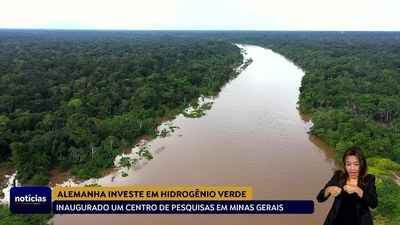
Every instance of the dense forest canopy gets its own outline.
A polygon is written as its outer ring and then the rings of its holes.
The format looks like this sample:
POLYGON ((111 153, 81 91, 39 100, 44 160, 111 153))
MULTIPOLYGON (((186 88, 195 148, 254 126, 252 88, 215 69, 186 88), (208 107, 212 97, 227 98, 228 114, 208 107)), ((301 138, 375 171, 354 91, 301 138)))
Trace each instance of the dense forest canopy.
POLYGON ((232 76, 232 69, 239 61, 238 51, 230 43, 245 43, 263 45, 286 56, 307 72, 302 82, 299 104, 303 113, 315 113, 313 132, 323 138, 334 148, 343 149, 348 145, 356 144, 366 148, 371 155, 381 155, 400 161, 398 137, 400 102, 399 96, 400 86, 400 32, 309 32, 249 31, 245 32, 225 31, 199 31, 195 32, 161 31, 69 31, 1 30, 0 35, 1 40, 0 69, 1 80, 0 87, 0 124, 3 131, 0 140, 0 159, 5 160, 11 156, 11 143, 17 149, 24 143, 35 141, 39 133, 50 141, 59 140, 45 148, 66 149, 64 153, 74 151, 75 161, 85 160, 80 148, 91 146, 87 141, 103 132, 101 139, 114 137, 118 140, 131 141, 131 133, 138 135, 148 132, 154 128, 153 120, 201 93, 217 92, 221 85, 232 76), (356 130, 365 132, 356 136, 331 140, 346 133, 351 133, 356 130), (350 118, 358 126, 338 126, 350 118), (136 112, 129 114, 131 124, 126 125, 127 112, 136 112), (125 130, 115 124, 125 124, 125 130), (82 128, 75 125, 86 123, 82 128), (326 124, 319 123, 320 117, 326 124), (93 129, 102 130, 94 133, 93 129))
POLYGON ((312 115, 314 125, 310 132, 322 138, 332 147, 338 151, 338 158, 347 147, 356 145, 364 149, 369 157, 374 156, 388 157, 400 164, 400 39, 400 32, 349 32, 327 31, 323 32, 311 31, 270 31, 228 32, 201 34, 219 40, 261 45, 276 51, 291 60, 305 71, 300 90, 299 103, 300 110, 304 113, 312 115))
MULTIPOLYGON (((46 177, 49 169, 57 167, 63 170, 72 168, 75 173, 83 177, 95 175, 98 167, 103 168, 104 161, 96 163, 96 157, 111 158, 119 151, 118 146, 129 146, 134 138, 146 133, 152 133, 156 125, 156 119, 166 114, 173 108, 183 105, 201 94, 216 93, 222 85, 234 75, 232 70, 241 60, 238 49, 230 43, 258 44, 267 47, 284 55, 306 71, 300 89, 299 106, 301 111, 313 115, 314 127, 310 130, 340 152, 352 145, 358 145, 366 151, 368 156, 384 156, 400 163, 400 140, 399 136, 400 122, 400 32, 359 32, 233 31, 78 31, 0 30, 0 130, 0 161, 7 161, 11 156, 21 175, 22 180, 32 178, 33 174, 42 174, 46 177), (40 169, 28 163, 17 164, 26 160, 40 162, 40 169)), ((104 167, 110 167, 112 162, 108 161, 104 167)))
POLYGON ((306 113, 313 113, 313 119, 314 125, 311 132, 319 136, 338 151, 338 155, 342 155, 343 151, 350 146, 355 145, 362 147, 369 157, 376 156, 388 157, 399 163, 400 159, 400 94, 400 32, 337 32, 335 33, 326 33, 315 38, 311 38, 306 35, 298 38, 295 42, 276 47, 277 50, 292 60, 306 71, 306 76, 303 78, 300 91, 299 104, 301 110, 306 113))
POLYGON ((87 178, 99 175, 99 171, 113 166, 113 159, 120 151, 120 147, 130 146, 135 139, 144 134, 152 134, 157 124, 157 119, 165 115, 175 108, 181 106, 202 95, 217 93, 222 85, 236 75, 234 69, 243 61, 239 49, 230 43, 177 34, 173 32, 83 31, 0 30, 0 161, 12 160, 18 170, 18 178, 23 182, 33 178, 34 184, 45 184, 51 170, 57 168, 63 171, 71 169, 78 177, 87 178))
POLYGON ((382 224, 391 225, 400 224, 400 194, 399 181, 396 175, 400 173, 400 57, 400 32, 254 32, 238 33, 232 37, 226 34, 213 36, 218 38, 236 42, 261 45, 280 53, 302 68, 305 72, 300 88, 299 107, 301 111, 311 115, 313 124, 310 132, 320 137, 336 150, 337 163, 341 163, 341 157, 347 148, 353 146, 360 146, 367 155, 368 172, 377 176, 377 189, 379 205, 376 210, 374 220, 375 224, 382 224), (397 184, 393 179, 397 179, 397 184))

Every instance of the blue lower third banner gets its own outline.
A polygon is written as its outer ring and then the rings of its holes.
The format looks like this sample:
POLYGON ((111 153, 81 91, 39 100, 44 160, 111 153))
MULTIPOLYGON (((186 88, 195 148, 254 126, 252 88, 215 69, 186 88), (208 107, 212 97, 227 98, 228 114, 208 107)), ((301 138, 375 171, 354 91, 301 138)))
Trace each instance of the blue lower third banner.
POLYGON ((53 201, 53 213, 58 214, 312 214, 314 211, 314 202, 310 200, 283 200, 275 201, 254 200, 250 201, 53 201))
POLYGON ((10 191, 10 209, 11 213, 18 214, 33 214, 31 213, 46 214, 51 213, 51 206, 52 200, 51 189, 48 187, 12 187, 10 191))

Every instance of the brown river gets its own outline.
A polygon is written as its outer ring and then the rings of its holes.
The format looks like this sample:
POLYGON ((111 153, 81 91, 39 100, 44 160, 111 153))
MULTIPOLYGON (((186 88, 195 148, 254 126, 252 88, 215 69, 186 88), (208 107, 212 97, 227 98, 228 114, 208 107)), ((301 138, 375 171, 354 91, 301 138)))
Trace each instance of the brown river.
POLYGON ((138 167, 134 167, 126 170, 128 177, 122 177, 120 173, 116 172, 96 181, 103 186, 252 186, 254 200, 313 200, 315 205, 315 213, 304 215, 251 215, 129 215, 110 214, 106 215, 56 215, 53 221, 55 225, 95 225, 162 224, 172 225, 187 224, 233 225, 240 224, 272 224, 276 225, 295 224, 321 225, 332 203, 332 199, 322 204, 315 201, 316 194, 330 178, 335 167, 334 154, 321 140, 307 134, 312 122, 297 110, 300 82, 304 72, 282 56, 262 47, 254 46, 240 46, 247 52, 247 56, 252 58, 253 62, 233 80, 226 85, 215 99, 212 107, 202 118, 186 118, 180 115, 172 121, 173 125, 180 127, 167 137, 155 139, 150 143, 154 158, 138 167))

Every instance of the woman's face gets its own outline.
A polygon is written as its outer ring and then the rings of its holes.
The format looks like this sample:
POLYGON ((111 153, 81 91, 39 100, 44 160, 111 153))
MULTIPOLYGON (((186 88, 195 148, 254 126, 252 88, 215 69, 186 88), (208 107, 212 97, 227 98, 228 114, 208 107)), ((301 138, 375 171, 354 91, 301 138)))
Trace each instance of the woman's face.
POLYGON ((348 156, 347 155, 345 162, 345 166, 346 170, 349 175, 349 177, 353 179, 358 178, 360 169, 360 164, 356 156, 352 155, 348 156))

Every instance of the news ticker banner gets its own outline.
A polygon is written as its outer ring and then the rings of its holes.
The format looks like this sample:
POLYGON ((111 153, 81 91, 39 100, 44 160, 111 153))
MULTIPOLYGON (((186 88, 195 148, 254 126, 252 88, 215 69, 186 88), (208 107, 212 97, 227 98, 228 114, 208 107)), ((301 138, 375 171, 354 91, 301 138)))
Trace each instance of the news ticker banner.
POLYGON ((10 191, 10 212, 18 214, 29 214, 38 213, 45 214, 49 213, 60 214, 312 214, 314 211, 314 202, 310 200, 252 200, 252 187, 56 187, 52 188, 48 187, 13 187, 10 191))

